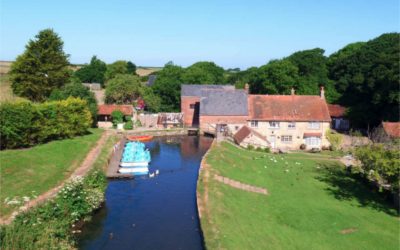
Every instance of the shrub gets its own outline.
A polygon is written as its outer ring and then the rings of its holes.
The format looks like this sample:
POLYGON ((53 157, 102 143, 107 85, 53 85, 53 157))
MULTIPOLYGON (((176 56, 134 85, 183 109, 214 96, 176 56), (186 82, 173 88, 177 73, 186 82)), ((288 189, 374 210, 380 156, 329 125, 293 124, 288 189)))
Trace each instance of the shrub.
POLYGON ((343 139, 342 135, 341 135, 330 130, 326 133, 327 138, 331 145, 332 149, 332 150, 336 151, 336 150, 340 149, 343 139))
POLYGON ((306 148, 306 144, 301 144, 300 147, 301 150, 305 150, 306 148))
POLYGON ((252 145, 248 145, 247 148, 249 150, 254 150, 254 146, 252 145))
POLYGON ((116 125, 123 122, 123 118, 124 116, 122 112, 118 110, 114 110, 116 111, 113 111, 111 115, 112 117, 112 122, 114 127, 118 126, 116 125))
POLYGON ((128 121, 124 124, 124 129, 127 130, 132 130, 133 128, 133 122, 130 120, 128 121))
POLYGON ((264 148, 264 150, 266 153, 270 153, 271 151, 269 147, 265 147, 267 148, 264 148))
POLYGON ((69 138, 86 133, 92 122, 91 115, 87 107, 86 102, 78 98, 71 97, 65 100, 34 104, 29 102, 9 103, 4 103, 0 105, 0 149, 6 149, 27 147, 57 139, 69 138))
POLYGON ((400 175, 400 152, 398 148, 394 149, 389 149, 380 144, 376 144, 372 145, 358 147, 355 151, 355 155, 361 162, 360 171, 367 179, 378 182, 380 184, 389 184, 392 191, 396 191, 399 187, 400 175))
POLYGON ((99 208, 104 201, 104 193, 107 181, 104 175, 101 171, 95 170, 87 174, 85 178, 78 177, 69 182, 60 190, 55 198, 46 202, 43 204, 17 216, 13 222, 7 226, 3 226, 0 231, 0 249, 74 249, 76 246, 76 237, 73 236, 73 231, 76 222, 80 221, 88 216, 95 210, 99 208))

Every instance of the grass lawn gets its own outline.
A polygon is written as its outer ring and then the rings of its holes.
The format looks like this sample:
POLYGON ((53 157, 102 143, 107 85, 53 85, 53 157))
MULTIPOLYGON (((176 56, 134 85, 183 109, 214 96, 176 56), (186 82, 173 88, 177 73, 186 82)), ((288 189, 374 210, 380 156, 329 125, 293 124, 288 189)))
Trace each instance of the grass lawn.
POLYGON ((227 142, 213 147, 205 160, 209 165, 210 178, 204 179, 205 171, 201 173, 198 189, 204 204, 207 189, 208 197, 201 221, 207 249, 399 249, 399 218, 394 210, 377 194, 369 190, 364 184, 348 175, 340 164, 327 155, 298 153, 281 155, 269 154, 239 149, 227 142), (268 196, 248 192, 236 189, 218 182, 212 176, 216 173, 239 181, 268 189, 268 196))
POLYGON ((1 190, 0 195, 0 212, 1 216, 9 215, 15 209, 22 205, 5 205, 5 198, 12 199, 18 196, 17 200, 22 200, 23 196, 31 198, 42 193, 56 186, 71 174, 76 167, 82 162, 87 154, 101 136, 103 130, 97 129, 91 129, 91 134, 70 139, 56 141, 26 149, 0 151, 0 185, 1 190))

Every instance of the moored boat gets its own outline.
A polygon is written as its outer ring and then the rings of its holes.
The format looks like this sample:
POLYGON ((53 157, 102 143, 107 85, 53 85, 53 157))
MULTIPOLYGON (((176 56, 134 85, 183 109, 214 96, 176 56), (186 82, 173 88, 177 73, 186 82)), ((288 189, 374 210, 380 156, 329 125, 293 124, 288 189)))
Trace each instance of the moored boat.
POLYGON ((152 140, 153 138, 153 136, 149 135, 139 136, 135 136, 131 135, 133 136, 127 136, 127 139, 131 141, 139 141, 143 142, 152 140))
POLYGON ((149 171, 147 167, 137 167, 133 168, 121 168, 119 169, 119 173, 127 174, 142 175, 146 175, 150 172, 149 171))
POLYGON ((120 163, 120 167, 124 168, 141 167, 147 167, 149 165, 147 161, 142 161, 144 162, 122 162, 120 163))

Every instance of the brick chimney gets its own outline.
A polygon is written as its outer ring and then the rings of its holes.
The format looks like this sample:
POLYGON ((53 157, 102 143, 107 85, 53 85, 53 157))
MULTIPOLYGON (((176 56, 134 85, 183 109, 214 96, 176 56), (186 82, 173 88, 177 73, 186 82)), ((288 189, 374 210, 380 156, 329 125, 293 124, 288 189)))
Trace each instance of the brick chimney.
POLYGON ((325 95, 324 86, 321 86, 320 89, 320 95, 321 99, 325 99, 325 95))
POLYGON ((292 86, 291 91, 291 95, 295 95, 295 90, 292 86))
POLYGON ((248 95, 249 93, 249 85, 247 82, 244 87, 245 90, 248 95))

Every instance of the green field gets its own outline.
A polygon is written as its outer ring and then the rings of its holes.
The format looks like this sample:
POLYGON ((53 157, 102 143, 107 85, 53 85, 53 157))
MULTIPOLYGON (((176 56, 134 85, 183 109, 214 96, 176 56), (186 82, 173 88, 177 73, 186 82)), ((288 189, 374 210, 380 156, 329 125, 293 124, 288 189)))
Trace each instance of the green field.
POLYGON ((40 194, 45 192, 60 183, 72 173, 74 169, 78 167, 92 147, 96 144, 103 131, 99 129, 92 129, 90 134, 70 139, 56 141, 26 149, 0 151, 0 185, 1 190, 0 195, 0 212, 1 216, 5 216, 11 213, 15 209, 23 204, 6 204, 6 200, 15 200, 21 202, 25 196, 31 199, 40 194))
POLYGON ((349 176, 338 162, 329 156, 318 154, 314 155, 297 153, 293 154, 277 155, 244 150, 227 143, 213 147, 205 160, 209 165, 209 178, 205 178, 205 170, 201 173, 198 189, 206 211, 202 213, 201 223, 207 249, 399 249, 399 218, 396 212, 377 194, 367 188, 364 184, 349 176), (212 176, 216 173, 249 184, 267 188, 269 192, 268 196, 248 192, 236 189, 216 181, 212 176))

